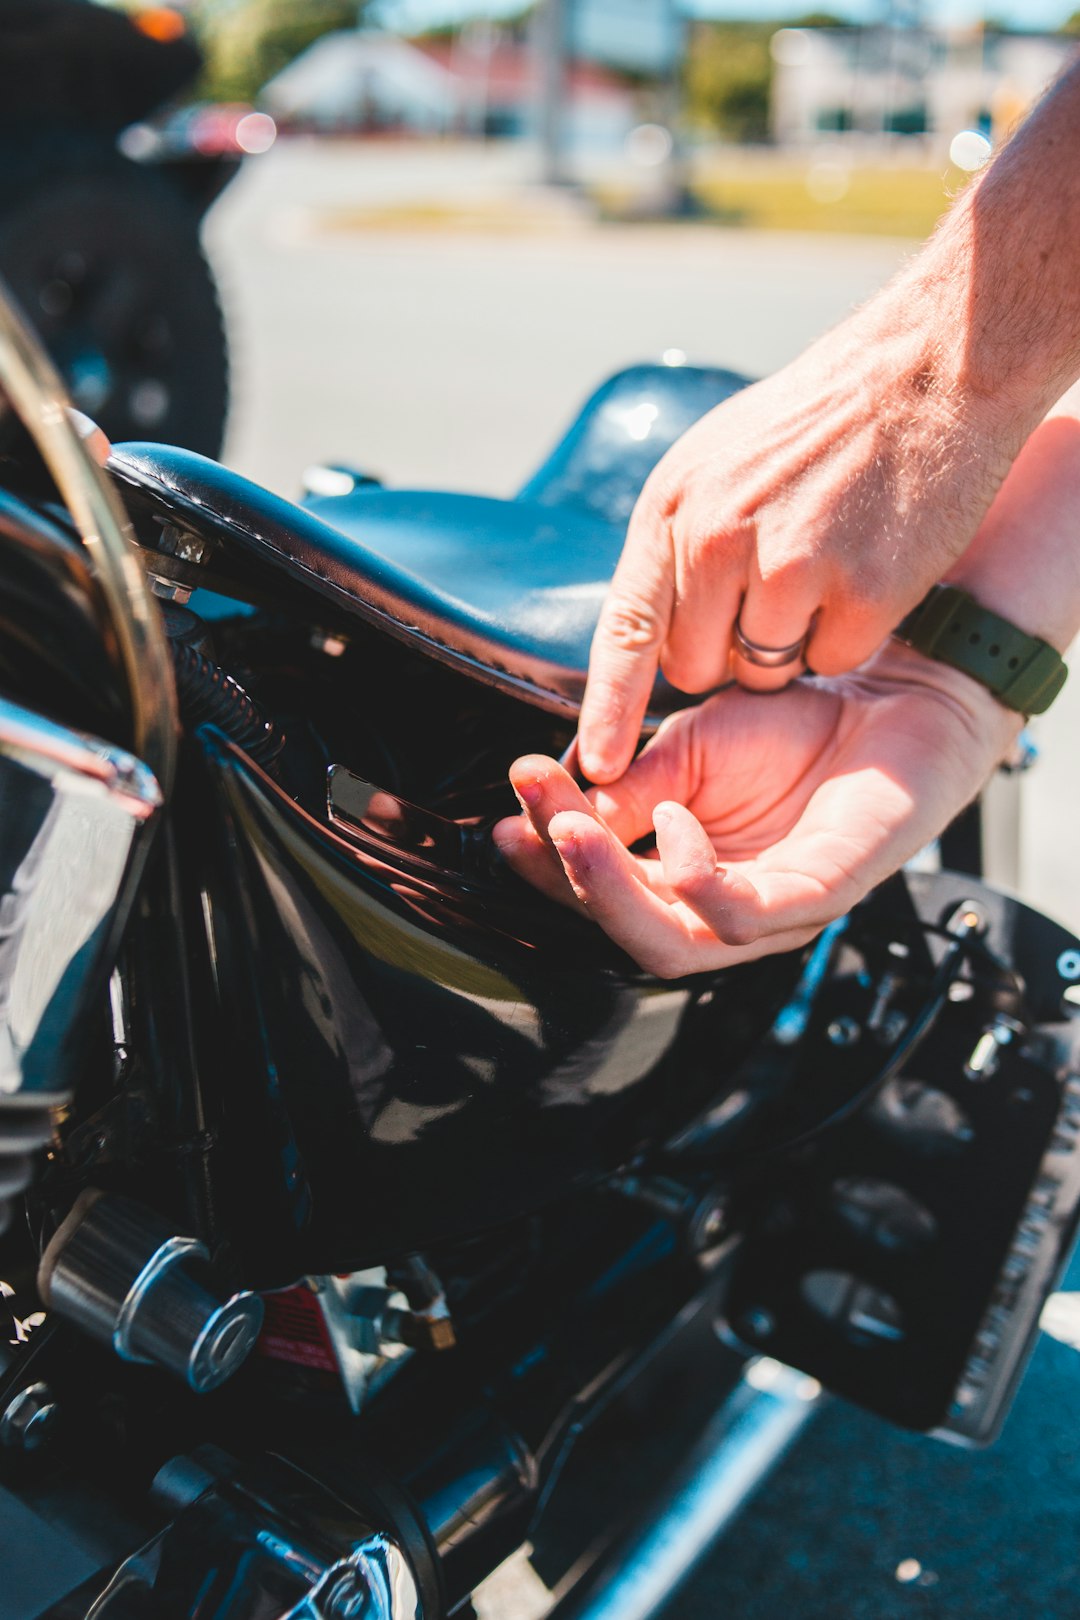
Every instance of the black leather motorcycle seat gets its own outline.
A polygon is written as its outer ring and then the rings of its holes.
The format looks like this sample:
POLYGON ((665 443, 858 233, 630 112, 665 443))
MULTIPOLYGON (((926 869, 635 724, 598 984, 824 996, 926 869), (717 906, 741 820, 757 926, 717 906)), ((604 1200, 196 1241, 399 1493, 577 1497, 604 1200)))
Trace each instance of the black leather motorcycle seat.
POLYGON ((746 376, 726 369, 675 364, 640 364, 616 373, 595 391, 545 462, 520 490, 518 499, 586 510, 624 530, 644 481, 664 452, 700 417, 751 382, 746 376))
POLYGON ((362 541, 195 452, 151 444, 131 443, 116 447, 108 465, 131 505, 215 541, 234 562, 247 558, 265 571, 312 590, 352 616, 424 649, 435 658, 552 711, 575 714, 579 705, 592 630, 621 542, 621 532, 579 512, 555 513, 550 507, 471 496, 373 489, 365 492, 362 541))
MULTIPOLYGON (((621 548, 627 514, 651 465, 691 420, 746 381, 730 373, 666 367, 637 367, 612 379, 594 395, 557 449, 515 500, 361 486, 344 497, 322 496, 298 507, 192 451, 136 442, 117 446, 108 465, 129 499, 184 529, 193 530, 344 607, 348 613, 423 648, 433 656, 554 712, 577 715, 583 693, 590 643, 603 597, 621 548)), ((690 700, 658 681, 650 715, 653 721, 690 700)))

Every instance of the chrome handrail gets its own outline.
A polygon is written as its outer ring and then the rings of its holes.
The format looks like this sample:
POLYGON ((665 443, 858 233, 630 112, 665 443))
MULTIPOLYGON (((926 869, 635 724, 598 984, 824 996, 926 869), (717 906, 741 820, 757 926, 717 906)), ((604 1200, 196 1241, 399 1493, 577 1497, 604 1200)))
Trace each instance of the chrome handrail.
POLYGON ((121 502, 69 418, 70 405, 58 374, 18 309, 6 285, 0 279, 0 388, 13 406, 36 445, 79 534, 111 620, 129 689, 134 750, 153 772, 167 800, 173 779, 178 727, 172 665, 160 612, 150 591, 121 502))

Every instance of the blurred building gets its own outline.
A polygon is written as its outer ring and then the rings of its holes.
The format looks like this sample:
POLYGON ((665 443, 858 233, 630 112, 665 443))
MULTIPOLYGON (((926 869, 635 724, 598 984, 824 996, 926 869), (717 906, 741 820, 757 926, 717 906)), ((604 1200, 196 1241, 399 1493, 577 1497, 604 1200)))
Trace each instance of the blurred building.
POLYGON ((325 34, 264 86, 259 100, 281 128, 299 128, 324 132, 404 128, 424 133, 439 133, 453 126, 459 108, 453 85, 443 67, 402 39, 372 31, 351 30, 325 34))
POLYGON ((771 125, 776 143, 786 146, 810 146, 825 138, 846 137, 854 140, 888 136, 916 136, 946 147, 960 129, 981 129, 996 140, 1004 136, 1076 51, 1077 41, 1060 35, 866 27, 838 29, 783 29, 773 37, 774 72, 771 97, 771 125))
MULTIPOLYGON (((259 101, 281 127, 321 131, 527 136, 534 132, 536 90, 534 57, 525 44, 491 27, 465 30, 451 38, 410 41, 365 28, 324 36, 266 85, 259 101)), ((566 138, 588 144, 622 140, 638 120, 634 93, 617 73, 590 63, 571 62, 566 72, 566 138)))

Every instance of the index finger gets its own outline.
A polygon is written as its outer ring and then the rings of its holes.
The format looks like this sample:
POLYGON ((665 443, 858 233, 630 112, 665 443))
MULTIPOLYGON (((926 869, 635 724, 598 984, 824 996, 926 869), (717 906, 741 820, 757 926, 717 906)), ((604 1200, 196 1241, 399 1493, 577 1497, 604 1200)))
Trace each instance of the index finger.
POLYGON ((620 777, 633 756, 659 665, 660 652, 666 640, 674 602, 675 584, 670 532, 665 521, 643 511, 640 499, 630 521, 626 542, 601 612, 590 654, 589 670, 579 723, 579 750, 582 769, 591 782, 608 783, 620 777))

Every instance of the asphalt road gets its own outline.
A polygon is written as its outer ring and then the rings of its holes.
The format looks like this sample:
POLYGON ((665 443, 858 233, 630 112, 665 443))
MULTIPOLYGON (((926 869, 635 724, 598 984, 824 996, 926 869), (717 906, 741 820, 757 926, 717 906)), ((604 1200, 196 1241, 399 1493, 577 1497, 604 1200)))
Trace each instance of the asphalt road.
MULTIPOLYGON (((291 141, 251 165, 211 215, 206 237, 223 285, 234 341, 235 407, 227 460, 285 494, 294 494, 302 468, 316 459, 342 459, 378 472, 390 482, 510 494, 540 460, 584 397, 609 371, 675 347, 696 359, 760 374, 781 364, 888 276, 912 245, 901 241, 765 235, 706 227, 596 227, 582 223, 568 200, 548 201, 531 188, 528 155, 509 149, 480 153, 291 141), (384 215, 404 207, 418 220, 434 208, 442 217, 436 228, 411 228, 384 215), (485 226, 455 229, 453 218, 470 214, 485 226)), ((953 1453, 836 1406, 826 1414, 674 1609, 684 1620, 738 1614, 742 1620, 927 1620, 1064 1620, 1076 1614, 1080 1471, 1072 1432, 1080 1366, 1072 1352, 1044 1341, 1001 1445, 985 1456, 953 1453), (913 1558, 922 1575, 902 1582, 895 1571, 913 1558)), ((1080 762, 1075 746, 1080 680, 1040 728, 1045 756, 1023 788, 1021 893, 1080 930, 1080 857, 1074 833, 1080 762)), ((543 1589, 519 1570, 490 1595, 485 1620, 528 1620, 545 1606, 543 1589)), ((644 1485, 631 1471, 615 1488, 625 1497, 644 1485)))

